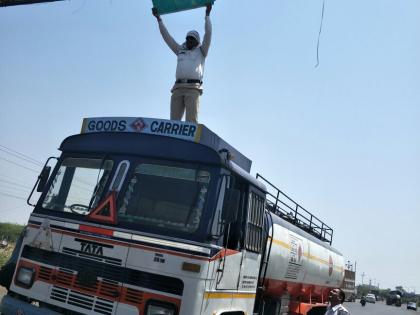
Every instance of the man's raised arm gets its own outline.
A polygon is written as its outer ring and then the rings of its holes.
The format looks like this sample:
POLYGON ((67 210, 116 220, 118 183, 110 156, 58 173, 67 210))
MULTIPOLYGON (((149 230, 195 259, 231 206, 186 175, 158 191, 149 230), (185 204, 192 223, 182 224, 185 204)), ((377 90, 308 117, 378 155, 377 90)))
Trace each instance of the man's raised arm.
POLYGON ((158 22, 159 26, 160 32, 164 40, 171 50, 177 55, 181 47, 173 38, 169 33, 164 24, 159 14, 158 13, 156 8, 153 8, 152 11, 153 14, 156 18, 158 22))
POLYGON ((212 31, 212 27, 210 19, 210 13, 212 9, 212 5, 210 4, 209 3, 206 7, 205 26, 205 33, 201 47, 202 52, 205 58, 207 56, 209 48, 211 43, 212 31))

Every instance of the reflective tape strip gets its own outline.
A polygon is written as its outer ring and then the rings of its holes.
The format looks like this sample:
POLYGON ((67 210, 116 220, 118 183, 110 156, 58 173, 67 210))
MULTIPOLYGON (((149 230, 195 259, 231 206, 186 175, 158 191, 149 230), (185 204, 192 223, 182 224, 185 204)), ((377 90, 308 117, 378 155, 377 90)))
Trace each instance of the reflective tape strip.
MULTIPOLYGON (((307 258, 329 266, 330 265, 329 262, 316 256, 312 255, 311 255, 308 253, 303 253, 303 256, 307 258)), ((273 243, 282 247, 289 250, 291 249, 291 246, 285 242, 280 240, 274 239, 272 241, 273 243)), ((343 269, 343 267, 341 266, 335 266, 334 264, 333 268, 336 270, 341 272, 343 269)))
POLYGON ((67 229, 78 230, 80 225, 78 224, 62 221, 53 220, 48 218, 42 218, 35 216, 31 216, 29 220, 29 221, 33 221, 38 223, 41 224, 46 220, 48 220, 50 225, 51 226, 55 226, 67 228, 67 229))
POLYGON ((211 292, 206 292, 204 295, 204 299, 255 299, 256 295, 255 293, 239 293, 211 292))
POLYGON ((163 240, 137 235, 133 235, 132 239, 136 241, 137 241, 164 246, 172 247, 192 251, 208 254, 210 254, 210 249, 208 248, 193 245, 163 240))
POLYGON ((79 229, 82 231, 91 233, 96 234, 108 236, 113 236, 114 231, 112 230, 96 227, 84 225, 80 225, 79 229))
POLYGON ((79 224, 75 224, 66 222, 64 226, 66 228, 74 230, 79 230, 80 225, 79 224))
MULTIPOLYGON (((50 225, 53 225, 66 228, 77 231, 81 231, 99 235, 109 236, 122 239, 138 241, 146 243, 170 247, 201 253, 209 255, 211 253, 211 249, 204 247, 188 244, 172 241, 163 240, 150 237, 142 236, 129 233, 121 232, 94 226, 78 224, 52 220, 47 219, 50 221, 50 225)), ((37 218, 39 220, 34 220, 31 216, 31 220, 38 222, 42 225, 43 219, 37 218)))
POLYGON ((114 237, 130 240, 132 239, 133 235, 129 233, 120 232, 116 231, 114 231, 113 234, 114 237))
POLYGON ((290 244, 287 243, 280 240, 274 239, 271 241, 275 244, 290 250, 291 248, 290 244))

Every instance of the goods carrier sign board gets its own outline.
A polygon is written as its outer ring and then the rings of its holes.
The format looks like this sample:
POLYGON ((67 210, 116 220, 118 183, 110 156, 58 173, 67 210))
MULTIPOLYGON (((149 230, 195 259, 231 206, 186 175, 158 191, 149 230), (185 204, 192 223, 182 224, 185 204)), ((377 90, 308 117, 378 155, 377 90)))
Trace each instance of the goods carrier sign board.
POLYGON ((104 132, 123 132, 154 135, 175 138, 202 144, 212 148, 218 152, 224 149, 229 151, 232 157, 231 160, 243 169, 248 172, 250 171, 252 162, 245 156, 209 129, 204 125, 181 121, 160 119, 140 117, 99 117, 95 118, 84 118, 81 131, 82 134, 104 132))
POLYGON ((108 132, 124 132, 148 134, 171 137, 196 142, 200 142, 200 140, 202 125, 186 122, 148 118, 134 117, 103 117, 99 118, 84 118, 81 133, 108 132))

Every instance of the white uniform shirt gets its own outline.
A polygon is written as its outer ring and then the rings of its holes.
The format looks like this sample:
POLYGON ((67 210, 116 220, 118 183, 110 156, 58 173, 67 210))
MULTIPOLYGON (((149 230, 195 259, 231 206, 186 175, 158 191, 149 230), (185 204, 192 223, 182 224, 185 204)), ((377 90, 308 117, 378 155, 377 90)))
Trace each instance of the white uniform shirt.
POLYGON ((205 20, 205 33, 202 44, 193 49, 189 50, 186 48, 185 44, 181 45, 174 40, 167 30, 162 21, 159 21, 159 28, 164 40, 171 50, 176 54, 178 59, 176 73, 176 79, 178 80, 183 79, 198 80, 202 81, 203 77, 205 60, 207 56, 211 41, 212 29, 210 17, 206 15, 205 20))
POLYGON ((205 58, 202 53, 200 46, 191 50, 185 49, 180 49, 177 55, 178 62, 177 63, 176 75, 176 79, 191 79, 198 80, 202 81, 203 77, 205 61, 205 58))
POLYGON ((350 315, 350 312, 341 304, 339 304, 331 308, 330 306, 328 307, 326 312, 325 315, 350 315))

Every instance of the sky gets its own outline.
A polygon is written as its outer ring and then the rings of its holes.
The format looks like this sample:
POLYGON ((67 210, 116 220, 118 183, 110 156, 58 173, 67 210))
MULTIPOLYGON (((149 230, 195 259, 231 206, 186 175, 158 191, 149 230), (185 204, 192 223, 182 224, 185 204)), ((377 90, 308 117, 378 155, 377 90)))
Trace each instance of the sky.
MULTIPOLYGON (((317 41, 321 17, 322 1, 284 0, 250 1, 217 0, 212 12, 213 36, 204 74, 204 92, 201 98, 199 121, 233 145, 253 161, 252 174, 260 173, 334 229, 333 245, 348 260, 357 262, 357 282, 372 283, 384 288, 392 288, 398 285, 420 292, 420 250, 417 245, 420 238, 420 2, 416 0, 391 1, 387 0, 326 0, 317 67, 317 41)), ((124 116, 169 118, 170 89, 175 79, 176 57, 163 42, 151 10, 151 1, 119 1, 73 0, 45 4, 0 8, 0 221, 25 224, 31 211, 25 200, 45 159, 61 154, 57 149, 64 137, 79 133, 83 117, 124 116), (10 152, 24 154, 27 160, 13 156, 10 152)), ((174 38, 181 42, 188 30, 195 29, 204 34, 204 8, 163 16, 164 22, 174 38)))

